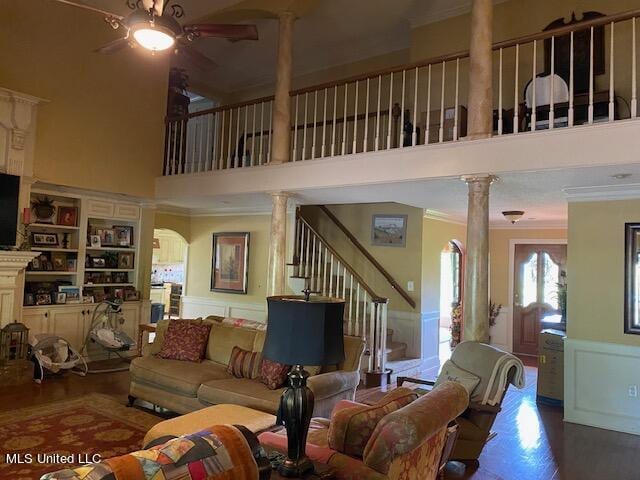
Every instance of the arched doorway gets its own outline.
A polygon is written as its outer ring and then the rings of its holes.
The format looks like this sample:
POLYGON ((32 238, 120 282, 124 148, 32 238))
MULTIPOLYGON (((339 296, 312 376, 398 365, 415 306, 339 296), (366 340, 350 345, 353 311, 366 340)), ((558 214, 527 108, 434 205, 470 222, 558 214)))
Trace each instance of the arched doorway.
POLYGON ((442 362, 450 357, 452 347, 460 341, 459 334, 461 325, 456 323, 454 318, 454 310, 462 305, 463 294, 464 262, 464 250, 461 242, 457 240, 451 240, 446 244, 441 252, 440 263, 440 304, 439 335, 439 355, 442 362))
POLYGON ((182 235, 172 230, 166 229, 154 229, 152 266, 151 273, 151 300, 154 305, 162 304, 163 318, 180 317, 182 295, 186 291, 188 248, 188 244, 182 235))

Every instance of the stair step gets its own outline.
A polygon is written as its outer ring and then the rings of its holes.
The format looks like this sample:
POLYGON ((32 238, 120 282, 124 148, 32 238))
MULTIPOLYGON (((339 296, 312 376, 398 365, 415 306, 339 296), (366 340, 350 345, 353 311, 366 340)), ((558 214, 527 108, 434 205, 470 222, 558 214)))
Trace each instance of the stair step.
POLYGON ((406 357, 407 344, 400 342, 391 342, 387 344, 387 361, 391 361, 400 359, 406 357))
POLYGON ((420 377, 422 373, 422 363, 421 359, 404 357, 396 360, 388 361, 387 360, 386 367, 392 370, 391 379, 394 385, 398 376, 420 377))

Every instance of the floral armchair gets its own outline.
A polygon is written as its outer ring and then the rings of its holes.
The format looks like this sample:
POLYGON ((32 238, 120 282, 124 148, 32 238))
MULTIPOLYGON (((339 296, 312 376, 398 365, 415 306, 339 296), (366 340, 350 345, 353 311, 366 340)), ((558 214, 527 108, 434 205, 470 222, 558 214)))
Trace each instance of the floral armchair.
MULTIPOLYGON (((410 390, 403 388, 393 390, 373 407, 348 401, 341 401, 334 409, 331 420, 314 418, 308 437, 306 454, 313 460, 334 467, 336 480, 428 480, 437 478, 441 467, 447 440, 451 432, 449 424, 467 408, 469 397, 465 388, 455 382, 446 382, 420 398, 410 390)), ((262 444, 286 452, 286 431, 264 433, 258 438, 262 444)))

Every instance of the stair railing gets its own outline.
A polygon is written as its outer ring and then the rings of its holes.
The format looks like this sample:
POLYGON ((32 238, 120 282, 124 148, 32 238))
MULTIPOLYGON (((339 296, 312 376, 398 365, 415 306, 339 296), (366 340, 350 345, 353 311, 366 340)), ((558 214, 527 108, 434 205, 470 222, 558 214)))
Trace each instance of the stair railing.
POLYGON ((327 240, 308 223, 298 212, 296 216, 296 231, 294 249, 293 270, 292 278, 304 279, 307 286, 314 292, 324 296, 339 298, 345 300, 344 325, 344 334, 362 337, 366 339, 369 355, 368 374, 383 374, 386 370, 387 330, 388 325, 387 312, 388 299, 378 296, 373 290, 346 260, 329 244, 327 240))

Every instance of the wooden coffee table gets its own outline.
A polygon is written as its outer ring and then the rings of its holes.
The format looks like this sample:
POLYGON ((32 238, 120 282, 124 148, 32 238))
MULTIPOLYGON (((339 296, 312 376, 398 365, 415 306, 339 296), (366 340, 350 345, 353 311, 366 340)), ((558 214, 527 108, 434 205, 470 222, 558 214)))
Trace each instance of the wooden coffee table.
MULTIPOLYGON (((335 477, 333 468, 327 465, 316 462, 313 462, 315 471, 307 474, 301 477, 285 477, 279 474, 279 473, 276 469, 272 469, 271 480, 297 480, 295 479, 304 480, 334 480, 335 477)), ((264 450, 269 454, 274 451, 281 453, 280 451, 273 448, 264 446, 264 450)))

